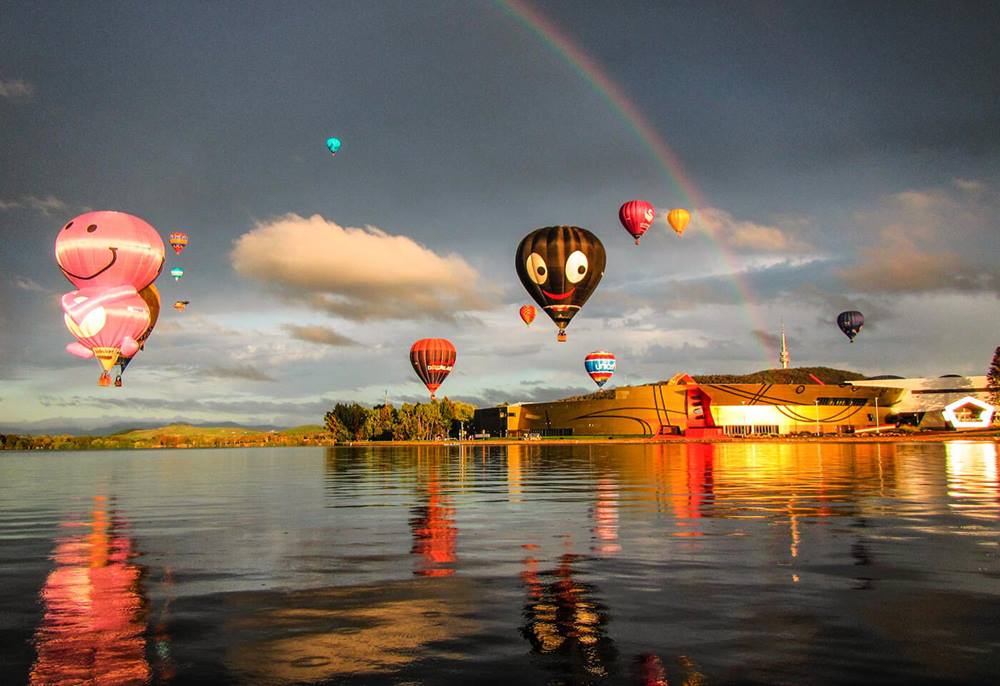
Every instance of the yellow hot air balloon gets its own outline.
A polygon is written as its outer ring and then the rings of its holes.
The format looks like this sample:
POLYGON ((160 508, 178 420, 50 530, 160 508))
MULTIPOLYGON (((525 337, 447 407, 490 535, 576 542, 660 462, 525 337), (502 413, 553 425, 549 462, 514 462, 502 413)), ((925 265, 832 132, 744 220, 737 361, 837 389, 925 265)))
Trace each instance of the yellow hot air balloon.
POLYGON ((670 225, 679 237, 682 235, 691 218, 690 212, 683 208, 671 209, 667 216, 667 220, 670 225))

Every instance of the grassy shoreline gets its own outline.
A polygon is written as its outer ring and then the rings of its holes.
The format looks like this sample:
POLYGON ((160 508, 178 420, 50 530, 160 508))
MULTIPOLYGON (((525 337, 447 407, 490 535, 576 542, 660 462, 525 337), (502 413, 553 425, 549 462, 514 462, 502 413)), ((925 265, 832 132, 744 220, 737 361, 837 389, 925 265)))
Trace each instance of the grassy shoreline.
POLYGON ((838 443, 856 444, 970 441, 987 442, 1000 442, 1000 429, 922 432, 889 435, 876 433, 846 435, 767 436, 740 437, 628 436, 604 436, 546 437, 534 440, 503 438, 456 440, 431 440, 339 441, 320 427, 297 427, 281 431, 265 432, 224 428, 173 426, 102 436, 34 436, 12 435, 0 436, 0 449, 31 451, 117 450, 276 447, 366 447, 435 446, 439 447, 456 446, 468 447, 487 446, 687 444, 763 443, 767 444, 838 443))

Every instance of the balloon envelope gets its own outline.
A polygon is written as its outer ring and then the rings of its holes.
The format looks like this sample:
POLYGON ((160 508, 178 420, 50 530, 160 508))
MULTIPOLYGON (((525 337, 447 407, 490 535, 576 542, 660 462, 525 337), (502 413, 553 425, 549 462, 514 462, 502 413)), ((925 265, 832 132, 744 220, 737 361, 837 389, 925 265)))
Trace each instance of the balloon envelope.
POLYGON ((326 140, 326 145, 331 154, 335 155, 338 152, 342 145, 340 139, 335 137, 331 137, 326 140))
POLYGON ((178 300, 173 305, 174 309, 178 311, 184 311, 186 307, 190 301, 183 300, 178 300))
POLYGON ((173 267, 170 272, 172 277, 177 281, 185 274, 184 269, 180 267, 173 267))
POLYGON ((115 286, 117 287, 82 289, 65 294, 62 298, 65 324, 81 346, 86 349, 98 359, 105 371, 115 365, 120 355, 131 356, 138 350, 138 340, 149 327, 150 315, 148 305, 131 286, 115 286))
POLYGON ((668 213, 667 220, 670 225, 677 234, 678 236, 682 235, 691 218, 690 212, 682 208, 673 209, 668 213))
POLYGON ((557 340, 565 341, 565 329, 593 292, 603 276, 606 264, 606 254, 602 242, 588 230, 573 226, 554 226, 537 229, 522 239, 515 253, 515 267, 521 283, 536 302, 556 324, 559 330, 557 340))
POLYGON ((585 358, 585 369, 598 387, 602 387, 614 374, 616 367, 616 359, 614 354, 603 350, 600 350, 589 353, 585 358))
POLYGON ((436 391, 453 368, 458 354, 454 346, 449 340, 441 338, 418 339, 410 348, 410 360, 415 372, 431 393, 431 399, 435 398, 436 391))
POLYGON ((623 204, 619 211, 619 219, 624 228, 635 240, 635 244, 638 245, 641 237, 653 223, 655 216, 655 210, 652 204, 643 200, 632 200, 623 204))
POLYGON ((168 241, 171 246, 177 255, 180 255, 186 246, 188 245, 189 239, 187 234, 182 232, 172 232, 169 236, 168 241))
POLYGON ((862 313, 858 311, 844 311, 839 314, 837 318, 837 324, 840 329, 849 339, 852 342, 864 325, 864 317, 862 313))
POLYGON ((61 229, 55 243, 56 260, 67 279, 79 289, 131 285, 137 292, 152 283, 159 274, 165 259, 165 248, 162 240, 154 228, 142 219, 126 213, 111 211, 94 211, 77 216, 61 229))
POLYGON ((519 310, 519 314, 522 320, 525 324, 530 326, 536 316, 536 308, 531 305, 524 305, 519 310))
MULTIPOLYGON (((160 295, 158 289, 152 284, 151 284, 138 293, 146 304, 149 310, 150 321, 148 327, 136 340, 139 345, 140 350, 144 348, 144 344, 151 334, 157 322, 161 307, 160 295)), ((123 373, 135 355, 131 356, 119 356, 118 363, 123 373)))

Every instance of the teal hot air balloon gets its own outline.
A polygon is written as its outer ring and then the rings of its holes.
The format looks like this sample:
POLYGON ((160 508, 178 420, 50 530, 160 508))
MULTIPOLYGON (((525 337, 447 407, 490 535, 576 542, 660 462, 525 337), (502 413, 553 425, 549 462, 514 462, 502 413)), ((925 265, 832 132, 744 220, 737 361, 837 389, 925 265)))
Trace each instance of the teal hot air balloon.
POLYGON ((335 156, 341 147, 342 144, 339 138, 331 137, 326 140, 326 146, 331 154, 335 156))
POLYGON ((179 281, 183 276, 185 272, 183 268, 179 267, 173 267, 170 272, 173 277, 175 281, 179 281))

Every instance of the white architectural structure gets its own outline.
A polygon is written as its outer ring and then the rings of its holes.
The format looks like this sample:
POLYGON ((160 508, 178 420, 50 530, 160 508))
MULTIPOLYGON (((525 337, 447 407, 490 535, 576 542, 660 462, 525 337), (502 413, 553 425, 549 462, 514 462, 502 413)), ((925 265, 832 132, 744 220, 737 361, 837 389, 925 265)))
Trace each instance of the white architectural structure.
MULTIPOLYGON (((944 414, 947 407, 960 401, 972 400, 990 407, 989 402, 990 391, 986 376, 944 376, 935 378, 879 378, 847 382, 852 385, 862 387, 873 387, 896 388, 905 390, 899 400, 890 407, 891 412, 900 422, 931 428, 941 428, 945 426, 953 426, 944 414)), ((961 407, 968 403, 964 402, 955 407, 961 407)))
POLYGON ((994 408, 988 403, 971 396, 966 396, 946 406, 943 412, 944 420, 956 429, 969 428, 990 428, 994 414, 994 408))

